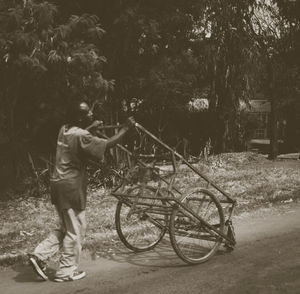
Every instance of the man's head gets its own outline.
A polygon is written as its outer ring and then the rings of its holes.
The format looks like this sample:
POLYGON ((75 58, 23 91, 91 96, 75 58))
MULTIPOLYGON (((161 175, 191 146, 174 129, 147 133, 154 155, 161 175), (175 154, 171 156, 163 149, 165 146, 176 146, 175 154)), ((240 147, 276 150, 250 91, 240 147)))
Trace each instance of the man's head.
POLYGON ((77 102, 71 105, 68 110, 68 123, 73 126, 78 126, 82 128, 85 128, 91 124, 93 120, 93 114, 90 108, 86 102, 82 101, 81 102, 77 102))

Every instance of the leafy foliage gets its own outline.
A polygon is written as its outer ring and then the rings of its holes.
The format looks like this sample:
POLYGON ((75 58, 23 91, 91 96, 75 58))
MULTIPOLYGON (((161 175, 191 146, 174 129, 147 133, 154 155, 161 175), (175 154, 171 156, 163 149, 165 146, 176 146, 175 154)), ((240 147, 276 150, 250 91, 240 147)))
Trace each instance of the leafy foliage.
MULTIPOLYGON (((2 78, 0 82, 1 120, 1 127, 2 147, 9 153, 2 160, 16 158, 26 152, 32 143, 47 152, 51 151, 51 147, 55 144, 55 140, 57 128, 64 118, 64 112, 70 100, 82 98, 89 100, 103 98, 105 94, 113 88, 114 82, 104 79, 102 73, 106 59, 101 53, 101 40, 105 31, 98 24, 99 20, 97 16, 86 14, 79 16, 72 15, 65 23, 58 23, 56 6, 48 2, 24 1, 3 1, 1 7, 0 53, 1 59, 0 69, 2 78), (4 146, 11 146, 10 150, 4 146), (25 143, 28 148, 23 148, 25 143)), ((13 173, 17 175, 20 171, 16 162, 13 173)))
MULTIPOLYGON (((299 5, 297 1, 277 0, 246 0, 212 1, 184 0, 120 1, 82 0, 16 1, 1 0, 0 5, 0 73, 3 77, 0 81, 0 146, 3 165, 6 169, 14 159, 14 169, 4 174, 17 175, 21 172, 17 167, 25 156, 21 154, 35 146, 47 154, 51 151, 58 127, 64 120, 64 113, 69 100, 83 98, 92 103, 97 102, 96 112, 107 124, 122 121, 123 117, 132 114, 149 129, 175 147, 182 138, 189 142, 195 156, 207 141, 212 142, 214 152, 239 150, 243 148, 247 122, 240 110, 240 101, 246 102, 258 92, 264 92, 265 97, 277 102, 277 108, 284 109, 288 117, 293 117, 288 124, 294 124, 299 120, 293 110, 299 99, 299 62, 297 58, 299 50, 299 5), (209 111, 189 111, 189 101, 209 100, 209 111)), ((291 132, 290 138, 298 134, 291 132)))
MULTIPOLYGON (((291 12, 292 7, 299 10, 299 4, 293 1, 257 1, 257 4, 252 19, 247 21, 252 24, 252 34, 253 38, 257 43, 260 53, 263 72, 262 76, 264 89, 263 91, 271 103, 271 113, 270 136, 271 141, 270 156, 271 159, 276 158, 278 151, 277 140, 278 142, 278 129, 277 125, 280 116, 284 115, 289 120, 293 121, 295 131, 293 135, 297 138, 297 132, 300 133, 296 126, 298 119, 293 112, 283 114, 286 109, 289 112, 289 108, 299 108, 300 95, 299 94, 299 62, 297 62, 297 49, 299 52, 299 45, 297 45, 297 31, 299 32, 300 23, 291 12)), ((300 144, 295 140, 289 146, 290 150, 296 151, 296 146, 300 144)), ((291 137, 287 137, 286 142, 291 141, 291 137)), ((289 122, 289 129, 291 129, 289 122)))

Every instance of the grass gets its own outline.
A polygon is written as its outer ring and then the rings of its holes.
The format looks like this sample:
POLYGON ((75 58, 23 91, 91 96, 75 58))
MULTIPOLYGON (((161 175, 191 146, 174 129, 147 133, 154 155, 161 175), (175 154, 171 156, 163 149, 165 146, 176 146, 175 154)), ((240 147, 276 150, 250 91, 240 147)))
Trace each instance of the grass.
MULTIPOLYGON (((295 201, 299 201, 300 195, 300 161, 282 160, 270 161, 261 155, 253 153, 232 153, 209 157, 208 162, 201 162, 196 165, 201 171, 231 195, 238 201, 237 214, 262 206, 295 201)), ((0 200, 0 256, 11 254, 23 253, 32 251, 37 244, 46 236, 48 232, 56 226, 56 214, 47 194, 40 198, 29 197, 24 194, 11 196, 8 200, 0 200)), ((109 191, 90 189, 87 210, 88 231, 84 247, 94 255, 107 255, 122 246, 115 231, 114 218, 115 209, 117 201, 109 195, 109 191)), ((182 167, 180 175, 175 184, 183 190, 188 190, 205 185, 187 167, 182 167)))

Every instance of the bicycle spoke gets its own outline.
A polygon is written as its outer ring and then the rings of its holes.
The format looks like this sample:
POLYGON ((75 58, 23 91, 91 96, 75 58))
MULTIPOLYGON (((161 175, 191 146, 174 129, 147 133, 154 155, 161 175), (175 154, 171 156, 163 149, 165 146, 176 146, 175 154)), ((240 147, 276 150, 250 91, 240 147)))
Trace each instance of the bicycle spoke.
MULTIPOLYGON (((171 241, 175 251, 181 259, 182 258, 185 262, 192 263, 198 263, 203 262, 210 258, 217 250, 222 240, 215 232, 210 229, 200 220, 190 213, 186 211, 184 207, 173 210, 170 222, 170 233, 171 241)), ((211 226, 218 227, 218 230, 222 232, 224 227, 224 218, 222 209, 216 198, 208 191, 203 189, 199 189, 187 195, 183 203, 186 204, 191 211, 211 226)))
MULTIPOLYGON (((165 204, 159 199, 153 197, 153 199, 145 198, 139 195, 140 189, 137 187, 127 191, 128 195, 136 197, 132 201, 124 200, 127 202, 119 201, 116 212, 116 226, 118 234, 123 243, 130 249, 136 251, 143 251, 151 249, 162 239, 166 231, 166 226, 168 221, 167 214, 163 214, 163 211, 165 204), (162 213, 158 213, 161 209, 162 213), (161 214, 164 216, 162 219, 161 214)), ((143 195, 152 197, 155 194, 156 190, 150 187, 144 187, 143 195)))

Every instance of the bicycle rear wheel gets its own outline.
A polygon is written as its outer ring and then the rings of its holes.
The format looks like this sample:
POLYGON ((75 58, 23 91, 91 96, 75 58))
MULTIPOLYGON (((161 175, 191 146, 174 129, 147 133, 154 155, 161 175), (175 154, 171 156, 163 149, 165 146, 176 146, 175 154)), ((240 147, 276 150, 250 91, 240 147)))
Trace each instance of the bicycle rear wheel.
POLYGON ((205 189, 197 189, 186 196, 182 201, 183 206, 173 209, 169 226, 171 243, 177 255, 184 261, 191 264, 203 263, 215 254, 219 247, 222 241, 222 238, 201 221, 194 216, 188 210, 192 211, 194 214, 222 233, 224 229, 224 216, 222 208, 217 198, 209 191, 205 189))
POLYGON ((140 186, 129 190, 125 193, 136 197, 133 198, 126 197, 118 202, 115 215, 116 229, 120 239, 126 247, 134 251, 139 252, 150 250, 154 248, 159 243, 166 233, 168 220, 167 207, 164 201, 158 198, 161 196, 153 187, 146 186, 144 187, 143 196, 139 195, 141 193, 140 186), (139 196, 138 201, 134 204, 135 199, 139 196))

